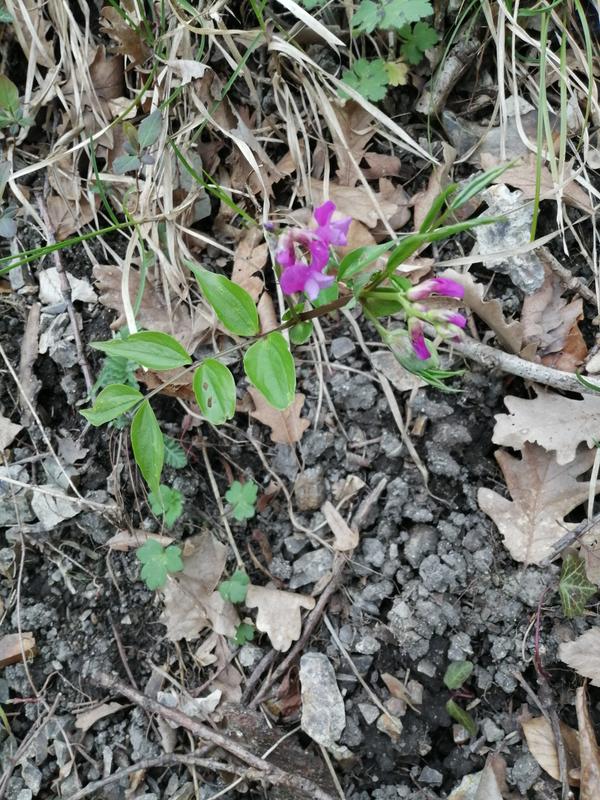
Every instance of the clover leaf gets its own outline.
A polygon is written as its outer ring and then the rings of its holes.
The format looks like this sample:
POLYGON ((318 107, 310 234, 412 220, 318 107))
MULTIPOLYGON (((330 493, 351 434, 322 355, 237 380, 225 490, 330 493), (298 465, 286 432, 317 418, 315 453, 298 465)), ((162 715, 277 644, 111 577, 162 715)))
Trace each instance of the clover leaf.
POLYGON ((167 575, 184 570, 181 555, 181 548, 175 545, 170 545, 165 548, 160 543, 153 539, 149 539, 141 547, 136 550, 136 556, 143 565, 141 572, 141 576, 150 590, 161 588, 166 584, 167 575))

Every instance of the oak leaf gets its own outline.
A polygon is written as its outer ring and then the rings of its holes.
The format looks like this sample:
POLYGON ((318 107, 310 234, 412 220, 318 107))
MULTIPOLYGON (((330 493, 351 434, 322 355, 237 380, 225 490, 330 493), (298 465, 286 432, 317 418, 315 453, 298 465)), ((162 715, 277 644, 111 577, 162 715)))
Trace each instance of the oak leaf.
POLYGON ((539 563, 551 555, 553 546, 564 534, 569 525, 564 522, 564 517, 587 498, 589 491, 588 482, 575 479, 590 468, 595 457, 592 451, 582 451, 575 461, 567 466, 558 464, 552 456, 540 447, 525 443, 520 460, 499 449, 495 455, 504 475, 512 500, 508 500, 496 492, 482 487, 478 493, 478 502, 481 509, 492 518, 504 539, 504 543, 515 560, 529 564, 539 563))
POLYGON ((589 447, 594 446, 600 431, 600 396, 589 394, 577 400, 555 394, 541 392, 535 399, 525 399, 512 396, 506 397, 504 401, 509 413, 496 415, 496 423, 493 435, 493 443, 519 449, 527 442, 537 444, 549 451, 554 451, 559 465, 567 464, 575 459, 578 446, 584 441, 589 447))
POLYGON ((282 411, 273 408, 258 390, 249 386, 248 391, 252 398, 254 405, 254 410, 249 414, 263 424, 271 428, 271 438, 274 443, 292 444, 300 441, 304 433, 310 424, 308 419, 299 416, 305 401, 305 395, 300 393, 296 394, 294 401, 289 407, 282 411))
MULTIPOLYGON (((521 723, 529 751, 541 767, 555 780, 560 780, 560 772, 555 740, 551 724, 544 716, 533 718, 521 723)), ((579 765, 579 737, 577 731, 561 722, 560 727, 561 734, 565 747, 567 762, 567 773, 576 770, 579 765)), ((576 785, 576 781, 570 779, 569 783, 576 785)))
POLYGON ((580 675, 590 679, 592 686, 600 687, 600 628, 594 626, 573 641, 562 643, 559 647, 558 654, 560 659, 580 675))
POLYGON ((247 607, 258 609, 256 624, 258 630, 268 635, 274 648, 281 652, 286 652, 294 641, 300 637, 302 624, 301 609, 311 610, 315 604, 315 599, 306 595, 278 590, 268 586, 264 587, 250 585, 248 589, 245 602, 247 607))

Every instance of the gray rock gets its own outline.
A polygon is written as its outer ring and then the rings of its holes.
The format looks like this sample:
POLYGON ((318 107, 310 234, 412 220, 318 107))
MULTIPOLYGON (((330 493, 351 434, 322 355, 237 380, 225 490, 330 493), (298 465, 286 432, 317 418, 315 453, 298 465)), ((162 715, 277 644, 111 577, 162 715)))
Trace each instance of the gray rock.
POLYGON ((362 543, 362 551, 364 559, 367 563, 377 568, 381 567, 385 561, 386 555, 386 550, 384 544, 375 538, 365 538, 362 543))
POLYGON ((28 473, 24 466, 12 465, 7 467, 0 467, 0 527, 6 527, 24 522, 30 522, 35 519, 35 515, 32 511, 30 503, 32 495, 31 490, 9 484, 2 481, 2 477, 10 478, 25 483, 29 482, 28 473))
POLYGON ((373 385, 368 377, 358 374, 352 374, 351 376, 344 372, 336 372, 331 381, 331 386, 334 396, 337 405, 350 411, 372 410, 377 401, 378 397, 377 389, 373 385))
POLYGON ((497 685, 506 693, 510 695, 514 692, 517 686, 517 681, 509 670, 510 670, 510 665, 497 670, 494 676, 494 679, 497 685))
POLYGON ((447 449, 433 442, 426 442, 427 461, 427 465, 430 472, 434 474, 456 478, 460 475, 460 467, 456 460, 451 456, 447 449))
POLYGON ((376 638, 369 634, 366 634, 356 641, 353 647, 353 651, 367 655, 373 655, 379 651, 381 647, 380 643, 376 638))
POLYGON ((16 797, 15 800, 32 800, 33 794, 31 789, 27 788, 25 788, 20 791, 16 797))
POLYGON ((510 777, 513 783, 515 783, 522 794, 526 794, 541 774, 541 768, 535 759, 529 754, 525 754, 517 759, 514 765, 510 771, 510 777))
POLYGON ((369 725, 374 723, 378 718, 381 712, 376 706, 370 703, 359 703, 358 707, 362 715, 365 720, 369 725))
POLYGON ((414 525, 409 532, 409 538, 404 547, 404 555, 413 568, 418 568, 427 554, 435 553, 438 543, 438 535, 436 530, 431 525, 414 525))
POLYGON ((402 450, 403 445, 400 439, 389 431, 384 431, 380 443, 381 449, 388 458, 395 458, 399 456, 402 450))
POLYGON ((299 471, 300 466, 294 446, 283 444, 279 444, 274 447, 275 452, 272 461, 272 467, 277 474, 284 475, 292 483, 295 479, 299 471))
POLYGON ((334 668, 326 656, 320 653, 307 653, 300 658, 300 679, 302 704, 301 727, 314 741, 328 748, 335 747, 347 725, 343 700, 336 681, 334 668))
POLYGON ((469 656, 473 654, 473 649, 470 637, 466 632, 460 632, 451 637, 450 642, 450 646, 448 652, 448 659, 452 661, 459 661, 468 659, 469 656))
POLYGON ((349 747, 358 747, 362 742, 364 738, 360 727, 354 717, 348 716, 346 722, 346 726, 340 741, 349 747))
POLYGON ((481 725, 482 732, 486 739, 486 741, 492 743, 501 741, 504 737, 504 731, 490 719, 486 718, 481 725))
POLYGON ((429 651, 429 639, 425 638, 415 631, 415 626, 417 622, 408 604, 401 599, 397 599, 388 614, 388 621, 390 629, 396 640, 399 649, 403 652, 410 655, 413 659, 424 656, 429 651))
POLYGON ((29 761, 25 761, 22 766, 21 771, 21 776, 25 784, 31 791, 35 797, 40 791, 42 779, 42 774, 41 770, 29 761))
POLYGON ((320 509, 326 498, 326 488, 324 478, 323 470, 321 466, 309 468, 299 475, 294 486, 294 494, 297 507, 299 511, 312 511, 320 509))
POLYGON ((293 569, 293 576, 289 583, 290 588, 293 589, 315 582, 331 569, 333 561, 333 554, 327 548, 321 548, 311 551, 302 556, 294 562, 293 569))
POLYGON ((315 464, 321 457, 326 450, 334 444, 334 435, 330 432, 312 431, 303 437, 300 445, 302 454, 305 462, 308 466, 315 464))
POLYGON ((436 425, 433 435, 433 441, 444 447, 451 448, 459 444, 468 444, 472 442, 471 434, 465 426, 455 421, 447 421, 436 425))
POLYGON ((287 555, 294 557, 298 555, 304 549, 305 549, 309 541, 307 537, 295 536, 290 536, 283 539, 283 544, 286 551, 287 555))
POLYGON ((419 776, 418 780, 422 783, 433 785, 441 785, 443 781, 443 774, 436 770, 427 766, 424 767, 419 776))
POLYGON ((339 360, 348 356, 355 352, 356 346, 354 341, 347 336, 334 338, 331 344, 331 354, 334 359, 339 360))
POLYGON ((455 577, 451 568, 442 562, 437 555, 433 554, 426 557, 422 562, 419 569, 419 573, 425 587, 429 590, 435 592, 444 592, 456 585, 455 577))
POLYGON ((263 656, 263 652, 261 648, 251 643, 246 643, 241 648, 238 655, 241 665, 248 668, 254 667, 263 656))
POLYGON ((408 484, 401 478, 395 478, 386 486, 386 502, 383 515, 386 520, 396 522, 400 522, 404 514, 404 509, 409 497, 410 492, 408 484))
POLYGON ((273 576, 287 582, 292 573, 292 565, 280 555, 278 555, 273 557, 269 566, 269 570, 273 576))

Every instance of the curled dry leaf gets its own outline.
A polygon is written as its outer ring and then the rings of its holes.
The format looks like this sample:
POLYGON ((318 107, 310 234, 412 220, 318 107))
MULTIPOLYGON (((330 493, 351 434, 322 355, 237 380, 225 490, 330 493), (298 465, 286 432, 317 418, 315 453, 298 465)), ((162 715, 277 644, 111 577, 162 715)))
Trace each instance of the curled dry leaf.
POLYGON ((579 800, 597 800, 600 796, 600 754, 592 721, 589 714, 587 693, 584 687, 579 687, 576 691, 576 706, 579 734, 580 776, 580 791, 579 800))
POLYGON ((163 591, 164 610, 160 620, 167 627, 167 638, 173 641, 196 638, 202 630, 208 627, 218 633, 233 637, 240 620, 233 605, 225 601, 216 590, 226 563, 227 547, 219 542, 207 531, 187 541, 183 557, 183 571, 170 577, 163 591))
POLYGON ((338 135, 334 136, 334 148, 337 164, 336 179, 341 186, 354 186, 360 178, 352 161, 359 165, 365 153, 367 146, 375 132, 374 120, 370 112, 354 101, 350 100, 345 103, 343 107, 334 109, 342 134, 342 139, 338 135))
POLYGON ((507 321, 504 316, 502 302, 496 299, 488 300, 484 299, 486 290, 484 286, 478 283, 468 274, 462 274, 450 269, 442 272, 442 277, 449 278, 461 284, 465 289, 464 303, 474 313, 494 332, 498 341, 503 348, 514 353, 519 353, 522 346, 523 332, 521 323, 515 320, 507 321))
POLYGON ((577 477, 588 470, 593 463, 594 455, 591 451, 581 451, 576 460, 566 466, 557 464, 553 456, 541 448, 534 445, 524 444, 521 461, 502 450, 496 452, 496 458, 504 475, 512 501, 487 488, 478 489, 478 502, 481 509, 492 518, 502 535, 506 546, 515 560, 529 564, 538 564, 553 553, 553 546, 564 534, 564 530, 569 527, 563 518, 588 497, 589 489, 587 481, 577 481, 577 477))
MULTIPOLYGON (((529 750, 540 766, 555 780, 560 780, 560 772, 555 740, 551 724, 544 716, 532 718, 522 723, 523 730, 529 750)), ((574 729, 561 722, 560 729, 565 747, 567 762, 567 771, 569 775, 579 767, 579 735, 574 729)), ((575 781, 570 778, 571 785, 577 785, 575 781)))
MULTIPOLYGON (((352 187, 331 183, 327 190, 323 182, 313 179, 311 182, 312 194, 315 199, 315 204, 318 205, 321 198, 331 199, 336 205, 337 210, 341 216, 348 216, 363 223, 370 228, 374 228, 380 223, 379 214, 369 194, 363 185, 352 187)), ((398 215, 406 222, 410 216, 408 209, 409 198, 401 187, 392 187, 392 192, 387 184, 381 192, 372 191, 374 196, 385 218, 389 220, 398 215)))
POLYGON ((254 405, 254 410, 249 414, 263 424, 271 428, 271 438, 274 443, 292 444, 300 441, 304 433, 310 424, 309 420, 300 416, 305 399, 305 394, 297 393, 293 403, 283 411, 275 409, 268 403, 260 392, 252 387, 248 387, 248 391, 252 398, 254 405))
POLYGON ((519 450, 526 443, 537 443, 546 450, 556 452, 556 458, 559 465, 567 464, 575 459, 578 446, 584 442, 590 447, 594 446, 600 427, 600 396, 593 394, 584 395, 582 399, 578 400, 547 392, 540 392, 536 398, 530 400, 511 396, 506 397, 504 402, 510 413, 496 415, 496 423, 493 435, 493 443, 519 450))
POLYGON ((301 609, 311 610, 315 604, 314 598, 297 593, 281 591, 270 587, 261 587, 250 584, 246 597, 246 606, 258 609, 256 621, 256 626, 258 630, 268 635, 274 648, 281 652, 286 652, 294 641, 298 639, 301 633, 301 609))
POLYGON ((247 291, 256 303, 264 287, 264 280, 256 273, 262 273, 269 254, 268 244, 264 241, 263 232, 257 227, 247 229, 237 246, 233 262, 231 280, 247 291))
POLYGON ((75 721, 75 727, 84 733, 92 727, 96 722, 109 716, 125 708, 123 704, 116 702, 104 703, 88 711, 83 712, 77 715, 75 721))
POLYGON ((359 542, 359 534, 349 526, 340 513, 329 500, 323 505, 322 510, 327 522, 335 537, 334 548, 339 551, 344 552, 354 550, 359 542))
POLYGON ((600 687, 600 628, 596 627, 590 629, 573 641, 562 643, 559 647, 558 655, 560 659, 573 669, 581 676, 590 679, 593 686, 600 687))
POLYGON ((130 27, 115 7, 105 6, 100 11, 102 31, 118 44, 113 50, 119 54, 127 56, 132 59, 134 65, 143 63, 149 56, 151 51, 148 46, 143 40, 140 31, 130 27))
POLYGON ((127 530, 122 530, 113 535, 105 544, 111 550, 122 552, 127 552, 132 549, 136 549, 140 547, 147 541, 151 539, 164 546, 171 544, 174 540, 170 537, 138 530, 132 533, 127 530))
POLYGON ((443 144, 443 156, 440 164, 433 169, 429 178, 427 187, 413 195, 410 202, 414 210, 414 226, 415 230, 419 230, 425 218, 429 212, 434 201, 449 182, 449 174, 454 162, 456 155, 455 149, 446 143, 443 144))

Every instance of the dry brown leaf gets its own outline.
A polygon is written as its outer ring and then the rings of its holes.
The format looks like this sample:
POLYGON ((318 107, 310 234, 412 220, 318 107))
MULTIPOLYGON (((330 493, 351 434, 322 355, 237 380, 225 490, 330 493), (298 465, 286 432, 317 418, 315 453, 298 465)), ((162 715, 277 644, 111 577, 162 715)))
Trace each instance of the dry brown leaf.
MULTIPOLYGON (((495 182, 508 185, 523 192, 523 200, 530 200, 536 196, 536 155, 529 152, 524 158, 521 163, 504 171, 495 182)), ((587 213, 593 213, 588 195, 581 186, 569 177, 571 173, 571 166, 568 162, 565 166, 565 183, 562 190, 562 198, 567 205, 574 206, 587 213)), ((557 192, 551 172, 547 166, 542 166, 541 173, 540 200, 556 198, 557 192)), ((497 158, 486 153, 481 154, 481 167, 486 170, 499 166, 500 162, 497 158)))
POLYGON ((113 535, 105 544, 111 550, 122 552, 127 552, 132 549, 137 549, 150 539, 159 542, 163 547, 171 544, 174 540, 170 537, 138 530, 132 533, 127 530, 122 530, 113 535))
POLYGON ((259 228, 255 227, 247 230, 238 243, 233 262, 231 280, 247 291, 256 303, 264 287, 264 280, 257 273, 262 273, 269 254, 269 249, 262 232, 259 228))
POLYGON ((600 796, 600 754, 592 721, 589 714, 587 693, 585 687, 579 687, 576 691, 576 706, 579 734, 580 778, 580 789, 579 800, 598 800, 600 796))
POLYGON ((350 100, 346 102, 342 108, 336 108, 335 112, 344 137, 342 141, 335 137, 333 146, 337 163, 336 179, 339 184, 345 186, 353 186, 357 183, 359 176, 349 155, 350 153, 358 166, 365 154, 365 150, 375 131, 374 121, 370 112, 354 101, 350 100))
POLYGON ((149 47, 143 40, 139 32, 130 27, 117 10, 117 9, 111 6, 105 6, 100 11, 102 31, 119 45, 114 49, 116 53, 129 56, 133 62, 133 66, 143 63, 149 57, 151 52, 149 47))
POLYGON ((109 703, 104 703, 90 710, 81 713, 76 716, 75 723, 75 727, 84 733, 90 729, 97 721, 113 714, 126 707, 119 702, 111 702, 109 703))
POLYGON ((347 241, 347 245, 336 248, 336 252, 340 258, 360 247, 376 244, 376 240, 368 228, 362 223, 356 220, 352 220, 348 230, 347 241))
POLYGON ((300 637, 302 624, 301 609, 311 610, 315 604, 315 599, 311 597, 297 593, 282 591, 269 587, 261 587, 250 584, 245 601, 247 607, 258 609, 256 620, 256 626, 258 630, 268 635, 274 648, 281 652, 286 652, 294 641, 300 637))
POLYGON ((351 528, 331 502, 326 501, 322 508, 322 511, 329 526, 335 537, 334 544, 334 549, 343 552, 350 551, 356 548, 359 542, 359 533, 351 528))
POLYGON ((90 77, 97 97, 103 100, 109 100, 118 98, 124 95, 124 75, 123 58, 120 56, 106 56, 106 52, 104 47, 100 45, 97 49, 92 62, 89 68, 90 77))
POLYGON ((558 654, 561 660, 583 677, 589 678, 593 686, 600 687, 600 628, 594 626, 573 641, 560 644, 558 654))
POLYGON ((499 343, 504 349, 517 354, 522 350, 523 332, 521 323, 515 320, 508 322, 504 316, 502 303, 496 299, 488 300, 484 299, 486 288, 482 285, 476 282, 470 274, 462 274, 450 269, 442 272, 442 277, 447 277, 461 284, 465 288, 464 303, 474 313, 494 332, 499 343))
POLYGON ((14 439, 23 428, 23 426, 12 422, 7 418, 0 414, 0 451, 5 449, 11 444, 14 439))
POLYGON ((300 393, 296 394, 294 401, 288 408, 283 411, 277 410, 271 406, 260 392, 252 387, 248 387, 248 391, 252 398, 254 405, 254 410, 250 412, 250 416, 256 419, 263 424, 271 428, 271 438, 274 443, 292 444, 300 441, 304 433, 310 424, 309 420, 300 416, 305 400, 305 395, 300 393))
POLYGON ((424 381, 415 374, 410 372, 404 368, 390 351, 386 350, 373 352, 370 357, 371 363, 376 371, 380 372, 387 378, 397 391, 403 392, 412 390, 427 385, 424 381))
MULTIPOLYGON (((378 212, 364 186, 360 185, 355 187, 343 186, 332 183, 328 186, 327 197, 335 203, 338 211, 341 215, 348 216, 363 223, 370 228, 376 227, 380 221, 378 212)), ((400 206, 396 199, 386 199, 381 193, 373 192, 386 219, 390 219, 399 212, 400 206)), ((314 178, 311 182, 312 193, 317 206, 321 199, 326 197, 325 185, 314 178)), ((408 197, 404 206, 408 204, 408 197)))
POLYGON ((228 636, 234 636, 239 620, 237 613, 233 605, 224 601, 220 594, 215 591, 224 569, 227 557, 227 547, 219 542, 207 531, 187 541, 183 556, 183 571, 170 577, 163 591, 164 610, 160 620, 167 628, 167 637, 172 641, 196 638, 204 628, 210 627, 216 632, 228 636))
POLYGON ((478 784, 476 793, 473 800, 503 800, 507 792, 506 777, 506 762, 502 756, 495 754, 488 756, 478 784))
POLYGON ((370 167, 367 169, 363 169, 363 175, 369 180, 378 179, 384 177, 399 177, 401 173, 401 160, 396 156, 377 153, 365 153, 364 158, 370 167))
MULTIPOLYGON (((523 730, 529 750, 540 766, 555 780, 561 780, 555 741, 551 725, 545 717, 532 718, 522 723, 523 730)), ((565 746, 567 761, 567 773, 578 768, 579 764, 579 735, 574 729, 561 722, 560 729, 565 746)))
POLYGON ((600 586, 600 536, 594 529, 580 538, 580 556, 584 559, 586 577, 593 583, 600 586))
POLYGON ((522 448, 526 442, 538 444, 548 451, 555 451, 558 464, 563 465, 572 461, 575 457, 578 446, 584 441, 588 447, 593 447, 600 431, 600 397, 591 394, 583 396, 580 401, 556 394, 543 392, 533 399, 523 399, 508 395, 504 401, 509 413, 496 415, 496 424, 493 435, 493 442, 498 445, 507 446, 517 450, 522 448))
MULTIPOLYGON (((411 209, 410 198, 404 189, 401 184, 395 184, 386 178, 380 178, 379 183, 380 197, 385 199, 386 201, 394 203, 397 207, 396 211, 388 217, 387 221, 389 225, 394 231, 402 229, 410 220, 412 215, 411 209)), ((387 229, 380 223, 377 227, 377 231, 383 235, 387 235, 387 229)))
POLYGON ((574 372, 587 355, 587 349, 577 323, 583 318, 583 302, 580 297, 569 302, 562 297, 563 287, 559 277, 545 266, 545 281, 538 291, 525 297, 522 308, 521 320, 524 343, 533 345, 544 364, 561 370, 574 372))
POLYGON ((54 232, 56 240, 60 242, 67 238, 72 234, 78 231, 85 225, 94 219, 94 211, 87 199, 82 197, 78 202, 71 202, 58 195, 51 195, 46 199, 47 210, 54 232))
POLYGON ((551 555, 553 546, 570 526, 564 522, 564 517, 585 500, 589 492, 588 482, 584 481, 579 482, 576 478, 590 468, 595 457, 592 451, 581 451, 576 460, 566 466, 557 464, 552 455, 536 445, 524 444, 521 461, 500 449, 495 455, 504 475, 512 501, 487 488, 479 488, 478 502, 481 509, 492 518, 502 535, 506 546, 515 560, 529 564, 537 564, 551 555))
POLYGON ((413 208, 414 222, 414 228, 418 231, 431 208, 433 202, 449 182, 449 174, 454 162, 456 155, 455 149, 446 143, 444 143, 443 155, 442 162, 432 170, 427 187, 413 195, 410 202, 413 208))
POLYGON ((35 653, 36 647, 35 639, 32 632, 22 632, 20 633, 8 634, 0 638, 0 668, 23 661, 23 653, 26 659, 30 658, 35 653))

